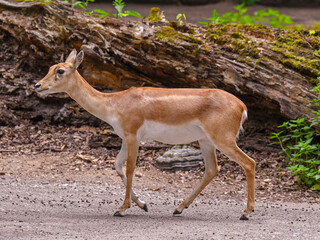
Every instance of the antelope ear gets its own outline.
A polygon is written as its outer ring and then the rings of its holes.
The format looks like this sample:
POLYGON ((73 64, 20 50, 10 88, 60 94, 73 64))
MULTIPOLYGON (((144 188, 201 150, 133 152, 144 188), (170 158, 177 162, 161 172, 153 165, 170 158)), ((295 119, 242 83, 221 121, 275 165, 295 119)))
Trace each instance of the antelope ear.
POLYGON ((65 62, 68 63, 72 64, 73 66, 74 64, 76 59, 77 53, 76 49, 73 49, 72 51, 67 58, 65 62))
POLYGON ((77 69, 82 62, 84 57, 84 53, 85 52, 81 51, 77 54, 75 61, 74 65, 73 63, 73 67, 76 71, 77 69))

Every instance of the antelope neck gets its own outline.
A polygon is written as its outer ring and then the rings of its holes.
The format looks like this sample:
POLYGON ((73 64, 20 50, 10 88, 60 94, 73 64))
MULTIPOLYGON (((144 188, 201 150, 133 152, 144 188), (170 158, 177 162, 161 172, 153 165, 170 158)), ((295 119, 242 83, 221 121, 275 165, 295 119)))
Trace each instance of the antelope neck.
POLYGON ((72 79, 73 84, 66 92, 67 94, 86 110, 95 116, 105 121, 112 116, 114 112, 113 110, 113 106, 111 98, 114 93, 103 93, 95 89, 76 71, 76 75, 75 79, 72 79))

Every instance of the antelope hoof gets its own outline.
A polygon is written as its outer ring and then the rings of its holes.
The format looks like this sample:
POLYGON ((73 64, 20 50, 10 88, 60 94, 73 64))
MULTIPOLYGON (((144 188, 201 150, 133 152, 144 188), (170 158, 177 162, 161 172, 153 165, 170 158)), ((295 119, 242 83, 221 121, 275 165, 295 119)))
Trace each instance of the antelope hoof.
POLYGON ((183 212, 176 209, 173 213, 174 216, 177 215, 181 214, 183 212))
POLYGON ((143 208, 142 209, 146 212, 148 212, 147 204, 144 204, 143 208))
POLYGON ((241 220, 248 220, 250 219, 246 216, 244 215, 242 215, 240 219, 241 220))
POLYGON ((124 217, 121 213, 117 211, 118 212, 115 212, 113 216, 116 217, 124 217))

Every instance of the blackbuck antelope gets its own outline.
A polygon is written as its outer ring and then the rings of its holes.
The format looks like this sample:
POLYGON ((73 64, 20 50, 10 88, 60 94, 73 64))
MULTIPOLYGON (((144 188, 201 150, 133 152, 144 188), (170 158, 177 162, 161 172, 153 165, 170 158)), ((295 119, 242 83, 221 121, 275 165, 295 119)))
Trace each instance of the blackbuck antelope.
POLYGON ((115 212, 114 216, 123 216, 124 211, 129 208, 132 200, 143 210, 148 211, 146 203, 140 199, 132 189, 133 174, 139 147, 139 141, 154 140, 170 144, 183 144, 198 141, 202 152, 205 164, 205 172, 203 178, 188 197, 176 208, 173 214, 181 214, 183 210, 189 206, 196 197, 218 173, 218 167, 216 153, 217 148, 231 159, 239 164, 245 171, 247 179, 248 189, 247 207, 240 219, 247 220, 249 215, 254 209, 254 196, 255 162, 237 147, 236 138, 247 116, 247 109, 244 103, 234 96, 222 90, 214 89, 169 89, 146 87, 137 88, 133 87, 124 91, 112 93, 103 93, 96 90, 87 83, 77 70, 83 59, 84 54, 82 50, 78 54, 74 49, 65 62, 57 64, 51 67, 47 75, 35 85, 36 91, 44 93, 52 93, 65 92, 90 113, 111 125, 116 133, 122 138, 122 146, 115 162, 116 171, 123 181, 126 188, 124 204, 115 212), (122 170, 126 160, 126 175, 122 170))

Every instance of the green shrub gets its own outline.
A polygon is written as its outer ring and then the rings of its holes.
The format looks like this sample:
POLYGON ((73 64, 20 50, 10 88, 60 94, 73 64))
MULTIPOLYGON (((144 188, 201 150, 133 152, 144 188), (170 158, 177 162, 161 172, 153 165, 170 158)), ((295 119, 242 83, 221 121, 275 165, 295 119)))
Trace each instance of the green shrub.
MULTIPOLYGON (((305 116, 296 120, 290 120, 277 127, 284 129, 282 131, 272 134, 271 139, 277 140, 277 142, 281 147, 282 151, 280 152, 286 154, 288 169, 292 171, 292 174, 298 176, 298 182, 303 183, 310 187, 313 190, 320 190, 320 133, 315 130, 320 126, 320 101, 318 97, 311 102, 317 106, 318 110, 314 112, 317 115, 309 122, 305 116)), ((320 96, 320 85, 313 90, 320 96)))
MULTIPOLYGON (((113 17, 120 18, 130 16, 139 17, 140 19, 141 15, 137 12, 132 10, 126 11, 124 11, 125 3, 123 0, 114 0, 112 3, 117 13, 112 15, 115 16, 113 17)), ((77 1, 72 4, 73 9, 74 8, 78 6, 81 7, 86 14, 90 15, 94 13, 98 13, 99 15, 99 17, 106 17, 110 15, 110 14, 102 9, 95 9, 92 11, 86 11, 88 6, 89 2, 95 2, 95 0, 85 0, 81 1, 77 1)), ((68 2, 71 0, 65 0, 64 1, 68 2)), ((47 1, 49 1, 50 0, 45 0, 47 1)), ((22 0, 25 1, 27 0, 22 0)))
POLYGON ((246 5, 243 2, 242 4, 234 7, 235 12, 228 12, 219 17, 219 15, 215 9, 213 11, 213 16, 207 20, 212 22, 203 21, 199 22, 200 24, 207 25, 210 23, 216 24, 219 23, 226 24, 231 23, 248 24, 252 25, 259 24, 268 24, 273 27, 281 28, 285 28, 287 24, 293 23, 292 19, 288 16, 270 8, 267 10, 260 10, 254 13, 254 16, 249 16, 251 15, 246 14, 248 9, 243 7, 246 5))

